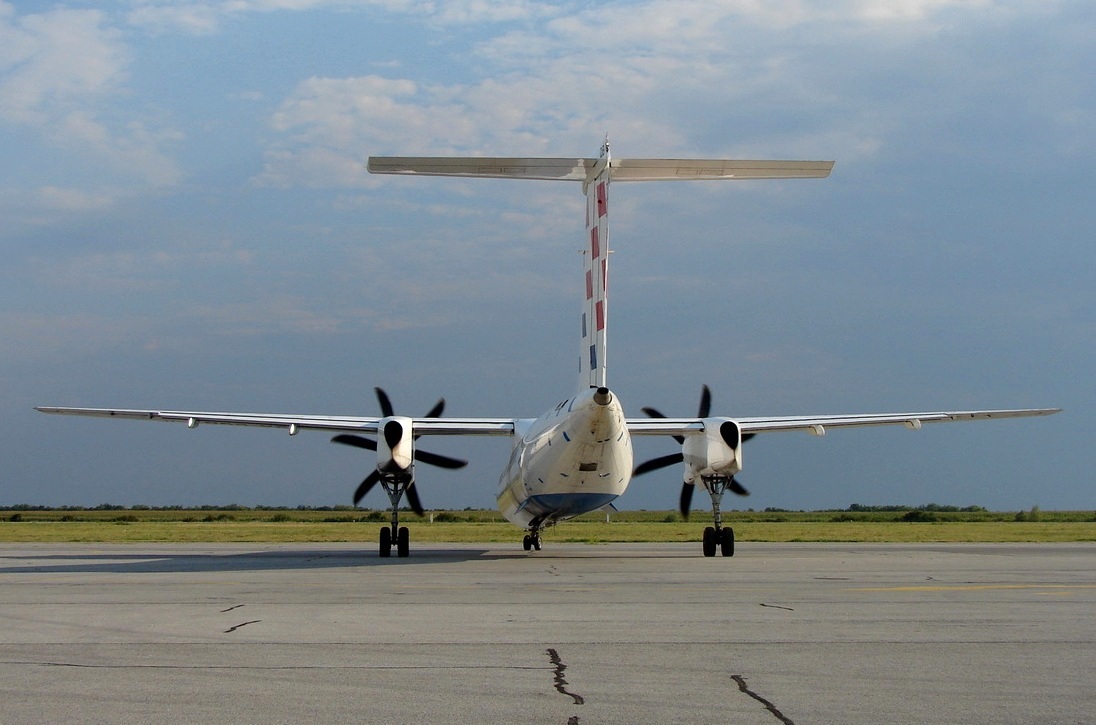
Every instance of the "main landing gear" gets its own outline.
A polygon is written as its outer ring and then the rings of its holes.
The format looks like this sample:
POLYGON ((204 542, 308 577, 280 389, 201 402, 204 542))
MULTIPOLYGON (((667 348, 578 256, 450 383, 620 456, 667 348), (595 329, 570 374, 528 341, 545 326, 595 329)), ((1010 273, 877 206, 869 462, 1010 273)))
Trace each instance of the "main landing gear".
POLYGON ((393 544, 395 544, 398 557, 407 557, 409 554, 409 531, 407 527, 390 527, 386 526, 380 532, 380 544, 379 555, 382 557, 390 557, 393 544), (393 531, 397 532, 393 536, 393 531))
POLYGON ((380 557, 390 557, 394 545, 396 549, 398 557, 409 557, 409 528, 399 526, 399 505, 404 493, 413 486, 413 479, 402 480, 398 477, 387 478, 382 476, 380 482, 389 497, 391 506, 391 524, 380 530, 379 553, 380 557))
POLYGON ((732 527, 723 527, 720 505, 724 492, 730 487, 733 491, 737 485, 732 476, 711 476, 702 478, 702 482, 711 497, 712 505, 714 526, 705 528, 702 543, 704 557, 714 557, 718 548, 722 556, 729 557, 734 555, 734 533, 732 527))
POLYGON ((722 556, 728 557, 734 555, 734 548, 735 542, 733 529, 729 527, 706 527, 703 536, 703 554, 707 557, 714 557, 718 548, 722 556))
POLYGON ((523 537, 523 547, 525 551, 535 550, 540 552, 541 548, 541 539, 539 530, 533 530, 523 537))

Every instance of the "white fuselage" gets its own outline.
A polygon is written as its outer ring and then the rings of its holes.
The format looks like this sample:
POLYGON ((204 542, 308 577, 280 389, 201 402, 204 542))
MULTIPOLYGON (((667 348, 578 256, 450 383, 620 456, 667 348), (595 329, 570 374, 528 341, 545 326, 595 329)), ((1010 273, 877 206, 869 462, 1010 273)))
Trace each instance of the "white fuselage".
POLYGON ((614 395, 606 388, 592 388, 564 401, 536 420, 525 421, 515 436, 515 444, 508 464, 500 479, 497 499, 500 510, 509 521, 521 527, 539 528, 607 506, 627 489, 633 466, 633 450, 622 407, 614 395))

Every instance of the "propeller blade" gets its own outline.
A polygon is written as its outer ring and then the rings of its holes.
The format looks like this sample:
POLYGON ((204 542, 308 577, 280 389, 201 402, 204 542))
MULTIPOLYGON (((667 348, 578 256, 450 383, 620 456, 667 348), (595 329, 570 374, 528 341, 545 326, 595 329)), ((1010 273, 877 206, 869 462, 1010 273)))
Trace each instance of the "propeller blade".
POLYGON ((729 484, 729 488, 736 494, 742 496, 750 496, 749 491, 744 487, 733 477, 732 477, 729 484))
POLYGON ((689 513, 691 506, 691 501, 695 485, 683 483, 679 501, 679 509, 682 515, 683 519, 687 521, 689 517, 689 513))
POLYGON ((702 386, 702 393, 698 410, 698 418, 706 418, 709 416, 711 407, 711 393, 709 388, 706 384, 702 386))
POLYGON ((380 475, 375 469, 363 480, 356 490, 354 495, 353 502, 356 507, 364 497, 380 479, 380 475))
POLYGON ((384 390, 378 387, 375 387, 375 392, 380 405, 383 417, 390 417, 394 415, 394 410, 390 400, 384 390))
POLYGON ((341 434, 332 438, 331 442, 339 443, 373 451, 377 450, 377 443, 373 440, 350 434, 341 434))
POLYGON ((683 454, 679 452, 646 461, 635 468, 632 475, 637 476, 678 463, 683 462, 683 454))
POLYGON ((445 399, 441 398, 435 405, 424 417, 429 418, 435 418, 440 416, 444 409, 445 405, 445 399))
POLYGON ((424 515, 424 509, 419 498, 417 491, 417 488, 412 481, 405 491, 408 504, 415 513, 420 517, 424 515))
POLYGON ((454 458, 417 449, 414 452, 414 458, 423 463, 447 469, 457 469, 462 468, 467 465, 467 461, 454 458))
MULTIPOLYGON (((645 407, 641 410, 650 417, 655 418, 663 419, 667 417, 659 411, 653 408, 645 407)), ((671 437, 680 444, 684 444, 684 436, 675 435, 671 437)))
MULTIPOLYGON (((423 463, 449 469, 458 469, 467 466, 467 461, 419 450, 414 450, 414 458, 423 463)), ((352 434, 341 434, 331 438, 333 442, 373 451, 378 450, 378 444, 375 440, 352 434)), ((377 434, 383 436, 389 448, 396 448, 400 443, 406 431, 399 421, 391 420, 377 434)), ((364 497, 381 479, 381 474, 374 469, 361 483, 355 491, 353 502, 356 507, 364 497)), ((390 418, 395 415, 394 408, 388 395, 382 388, 376 387, 374 390, 384 418, 390 418)), ((421 517, 424 511, 413 480, 404 491, 408 504, 421 517)), ((426 418, 439 418, 445 408, 445 399, 441 398, 427 414, 426 418)), ((420 438, 412 432, 414 441, 420 438)))

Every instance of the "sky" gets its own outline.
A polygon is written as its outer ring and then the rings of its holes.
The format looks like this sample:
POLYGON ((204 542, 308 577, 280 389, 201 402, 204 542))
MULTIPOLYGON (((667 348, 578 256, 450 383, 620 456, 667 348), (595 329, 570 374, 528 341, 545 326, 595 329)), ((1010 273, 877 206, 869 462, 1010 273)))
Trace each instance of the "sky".
MULTIPOLYGON (((45 416, 32 408, 47 405, 362 415, 380 414, 372 388, 385 388, 401 414, 422 415, 443 395, 450 415, 533 417, 576 392, 584 202, 578 184, 370 176, 363 168, 368 155, 594 156, 607 134, 615 157, 834 159, 836 168, 826 180, 618 184, 613 189, 608 348, 609 382, 630 416, 651 405, 670 415, 693 415, 703 383, 713 388, 713 414, 730 416, 1063 407, 1054 417, 956 424, 758 436, 746 444, 741 481, 753 495, 724 503, 737 508, 840 509, 853 503, 981 505, 996 510, 1096 508, 1091 476, 1096 425, 1096 91, 1096 9, 1086 0, 930 0, 538 2, 523 0, 305 0, 0 2, 0 505, 344 505, 374 462, 367 452, 331 444, 326 434, 45 416)), ((492 508, 508 439, 430 438, 430 449, 472 461, 464 471, 417 470, 427 508, 492 508)), ((618 508, 664 510, 676 507, 681 476, 673 468, 635 479, 618 508)), ((636 462, 675 450, 671 438, 637 439, 636 462)), ((387 505, 378 490, 363 505, 387 505)))

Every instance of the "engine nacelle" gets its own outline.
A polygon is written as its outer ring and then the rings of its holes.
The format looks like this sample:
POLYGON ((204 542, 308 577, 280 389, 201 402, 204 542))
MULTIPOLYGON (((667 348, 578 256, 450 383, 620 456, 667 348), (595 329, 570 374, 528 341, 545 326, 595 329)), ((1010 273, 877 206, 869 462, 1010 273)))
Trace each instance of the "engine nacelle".
POLYGON ((713 476, 730 477, 742 471, 742 438, 740 428, 735 421, 725 418, 707 418, 703 420, 704 430, 701 434, 686 435, 682 450, 685 466, 684 482, 695 483, 697 478, 713 476))
POLYGON ((413 462, 414 448, 414 438, 412 428, 412 420, 406 417, 390 416, 379 421, 378 428, 377 453, 377 470, 383 474, 395 474, 410 473, 413 462))

